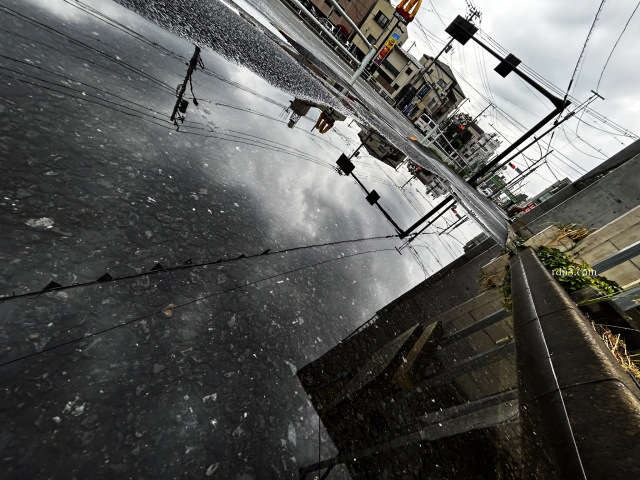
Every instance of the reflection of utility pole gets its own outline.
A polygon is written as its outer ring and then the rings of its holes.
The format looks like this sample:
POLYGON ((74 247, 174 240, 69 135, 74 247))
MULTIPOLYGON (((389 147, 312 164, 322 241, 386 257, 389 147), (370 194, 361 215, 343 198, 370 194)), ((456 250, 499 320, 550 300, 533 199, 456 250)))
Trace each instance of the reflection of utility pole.
POLYGON ((417 178, 421 171, 421 167, 419 166, 417 166, 417 168, 416 173, 412 175, 408 181, 403 184, 400 188, 401 190, 409 183, 414 179, 417 178))
MULTIPOLYGON (((200 53, 200 48, 196 45, 194 53, 189 63, 187 72, 184 80, 177 93, 177 100, 170 118, 173 123, 177 125, 176 117, 183 122, 184 120, 184 116, 177 115, 178 111, 183 114, 185 113, 188 105, 188 101, 183 99, 183 96, 188 82, 191 82, 191 75, 199 63, 204 68, 199 55, 200 53)), ((197 101, 194 96, 194 105, 198 105, 197 101)), ((193 94, 193 87, 192 92, 193 94)))

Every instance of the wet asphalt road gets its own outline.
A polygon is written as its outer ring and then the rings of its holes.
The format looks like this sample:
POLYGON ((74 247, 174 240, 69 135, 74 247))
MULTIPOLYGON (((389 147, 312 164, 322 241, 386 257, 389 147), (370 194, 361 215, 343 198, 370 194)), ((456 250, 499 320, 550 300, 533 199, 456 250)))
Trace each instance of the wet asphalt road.
MULTIPOLYGON (((210 50, 202 53, 206 70, 195 71, 193 87, 200 106, 190 105, 185 123, 178 131, 167 121, 193 45, 110 2, 93 2, 106 17, 75 2, 1 1, 1 96, 0 149, 3 154, 0 200, 0 295, 7 296, 39 291, 52 280, 62 285, 93 281, 108 271, 114 277, 144 273, 158 263, 165 267, 208 262, 300 246, 393 234, 391 226, 368 205, 358 187, 331 169, 338 155, 356 148, 357 125, 340 124, 324 137, 310 132, 318 113, 315 109, 292 130, 286 127, 287 107, 294 93, 338 104, 320 83, 292 62, 280 88, 210 50)), ((318 419, 294 375, 295 370, 325 352, 376 311, 425 277, 412 255, 395 253, 396 240, 370 240, 245 259, 0 302, 0 457, 4 478, 295 478, 297 468, 318 459, 318 419)), ((409 177, 365 156, 356 162, 365 182, 379 190, 387 207, 404 225, 412 223, 430 207, 421 192, 396 188, 409 177)), ((459 239, 431 234, 417 248, 429 273, 461 253, 461 244, 479 232, 478 228, 459 232, 459 239)), ((272 42, 223 5, 217 16, 228 25, 236 21, 234 41, 256 35, 265 42, 265 55, 274 52, 272 42)), ((322 429, 322 458, 336 452, 322 429)), ((247 64, 255 73, 262 64, 255 54, 247 64)))

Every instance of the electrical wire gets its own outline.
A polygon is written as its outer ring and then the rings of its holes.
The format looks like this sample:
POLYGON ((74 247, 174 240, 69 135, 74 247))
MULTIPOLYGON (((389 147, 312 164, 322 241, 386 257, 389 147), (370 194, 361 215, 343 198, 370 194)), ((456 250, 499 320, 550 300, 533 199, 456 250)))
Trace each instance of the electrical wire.
MULTIPOLYGON (((272 280, 280 276, 293 274, 309 268, 313 268, 340 260, 357 256, 388 251, 396 252, 395 248, 382 249, 372 250, 345 255, 296 268, 285 272, 279 273, 241 285, 238 285, 222 291, 202 295, 171 307, 171 311, 188 306, 213 297, 219 296, 267 281, 272 280)), ((163 313, 167 308, 161 309, 134 319, 125 321, 107 328, 98 331, 85 334, 81 337, 72 339, 59 344, 50 346, 36 352, 28 354, 0 363, 0 367, 2 367, 55 350, 70 345, 75 344, 142 321, 163 313)))
MULTIPOLYGON (((577 85, 577 80, 581 72, 583 64, 583 60, 590 38, 595 27, 598 21, 606 0, 602 0, 599 6, 582 48, 581 52, 579 56, 567 89, 564 99, 565 103, 572 91, 572 86, 575 80, 577 85)), ((574 89, 575 91, 575 84, 574 89)))
POLYGON ((616 41, 612 49, 609 54, 599 77, 595 91, 599 91, 599 87, 603 76, 609 62, 619 42, 626 30, 633 17, 640 6, 640 1, 636 6, 625 24, 623 29, 616 41))

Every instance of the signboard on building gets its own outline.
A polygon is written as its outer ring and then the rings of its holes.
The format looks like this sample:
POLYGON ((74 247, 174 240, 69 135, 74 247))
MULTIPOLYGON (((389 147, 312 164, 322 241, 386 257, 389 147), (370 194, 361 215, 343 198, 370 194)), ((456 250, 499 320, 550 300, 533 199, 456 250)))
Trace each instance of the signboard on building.
POLYGON ((427 93, 431 90, 431 86, 427 84, 425 84, 417 94, 416 97, 417 99, 415 103, 417 103, 417 101, 422 100, 427 93))
POLYGON ((379 66, 382 62, 387 56, 401 37, 400 33, 394 32, 380 51, 374 60, 374 63, 379 66))
POLYGON ((406 12, 404 15, 397 10, 396 10, 393 15, 395 18, 399 20, 402 24, 407 25, 411 22, 412 19, 408 18, 406 12))
POLYGON ((532 203, 528 205, 524 208, 523 212, 525 212, 525 213, 531 210, 536 207, 536 203, 534 202, 532 202, 532 203))

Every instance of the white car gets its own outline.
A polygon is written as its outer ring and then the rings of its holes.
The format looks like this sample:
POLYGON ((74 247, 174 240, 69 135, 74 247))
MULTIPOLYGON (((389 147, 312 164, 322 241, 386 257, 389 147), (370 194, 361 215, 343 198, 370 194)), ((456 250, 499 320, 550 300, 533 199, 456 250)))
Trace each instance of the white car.
POLYGON ((424 134, 432 130, 437 126, 435 122, 426 114, 422 114, 414 123, 417 129, 421 131, 424 134))
POLYGON ((321 25, 327 29, 330 33, 334 34, 336 29, 335 25, 328 19, 326 18, 322 18, 317 21, 321 24, 321 25))

